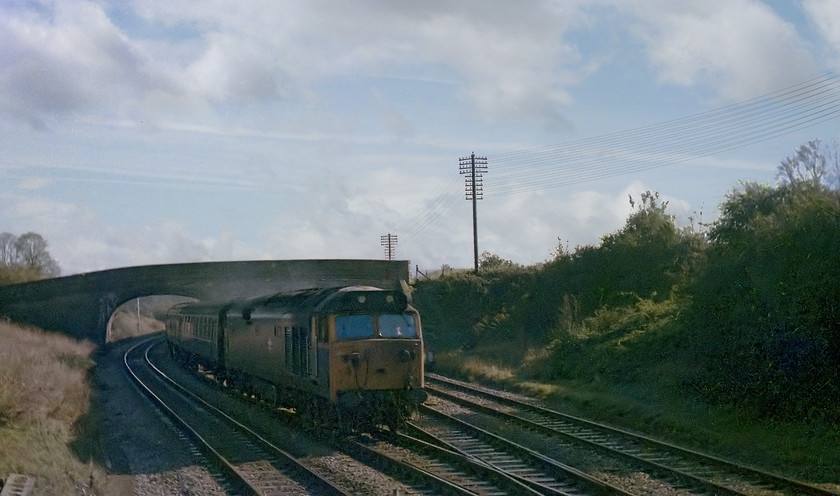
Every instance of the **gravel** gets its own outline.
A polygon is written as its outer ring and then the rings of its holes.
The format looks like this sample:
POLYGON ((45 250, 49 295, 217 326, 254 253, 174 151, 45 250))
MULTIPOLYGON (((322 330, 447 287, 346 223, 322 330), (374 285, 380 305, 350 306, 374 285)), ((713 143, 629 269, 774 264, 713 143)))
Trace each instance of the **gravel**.
POLYGON ((109 474, 107 487, 98 492, 102 494, 169 495, 214 495, 227 494, 202 465, 201 460, 195 456, 191 445, 177 433, 173 426, 162 419, 150 401, 141 395, 125 372, 121 354, 128 348, 129 342, 121 342, 103 350, 97 358, 97 365, 93 378, 102 415, 100 442, 104 465, 109 474))
MULTIPOLYGON (((99 356, 94 378, 103 417, 100 441, 105 465, 109 472, 107 488, 97 488, 100 494, 169 495, 217 495, 227 493, 206 469, 207 462, 188 440, 179 435, 174 426, 159 415, 149 400, 142 396, 123 370, 122 355, 135 340, 113 344, 99 356)), ((279 447, 301 458, 348 492, 361 495, 416 494, 416 490, 397 481, 379 471, 337 451, 324 442, 283 423, 267 411, 231 398, 178 367, 170 367, 165 371, 179 381, 188 381, 192 391, 210 399, 212 403, 248 425, 279 447)))

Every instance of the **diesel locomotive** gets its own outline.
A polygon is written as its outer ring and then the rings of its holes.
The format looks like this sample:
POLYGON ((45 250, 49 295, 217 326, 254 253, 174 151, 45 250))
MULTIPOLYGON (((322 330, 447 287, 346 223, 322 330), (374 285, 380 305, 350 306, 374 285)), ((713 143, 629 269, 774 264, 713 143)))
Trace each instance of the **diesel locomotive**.
POLYGON ((361 286, 304 290, 221 304, 195 302, 177 305, 168 312, 166 320, 166 337, 174 356, 191 367, 200 366, 219 381, 260 397, 273 404, 294 410, 321 422, 335 422, 344 427, 357 428, 383 424, 394 429, 403 423, 426 397, 424 390, 424 349, 420 318, 403 291, 361 286))

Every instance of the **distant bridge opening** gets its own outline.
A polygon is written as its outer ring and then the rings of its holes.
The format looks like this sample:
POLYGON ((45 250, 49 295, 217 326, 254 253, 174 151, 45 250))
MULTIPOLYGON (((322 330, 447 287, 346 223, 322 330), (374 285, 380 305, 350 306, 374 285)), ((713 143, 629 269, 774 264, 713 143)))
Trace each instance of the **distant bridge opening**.
POLYGON ((165 330, 165 314, 172 306, 189 301, 196 301, 196 298, 174 295, 150 295, 134 298, 120 305, 112 314, 107 325, 105 341, 109 343, 165 330))

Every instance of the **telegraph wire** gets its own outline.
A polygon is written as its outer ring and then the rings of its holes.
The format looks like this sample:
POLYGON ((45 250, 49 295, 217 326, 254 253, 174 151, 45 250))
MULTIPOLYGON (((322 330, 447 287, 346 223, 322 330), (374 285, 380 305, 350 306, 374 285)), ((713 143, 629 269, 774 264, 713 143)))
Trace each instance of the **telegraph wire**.
MULTIPOLYGON (((603 150, 608 142, 613 149, 622 145, 634 148, 644 148, 656 143, 669 142, 679 144, 686 142, 685 135, 697 138, 713 133, 720 134, 728 131, 722 130, 765 120, 769 117, 797 111, 796 108, 780 108, 772 103, 759 101, 748 107, 744 104, 739 104, 693 116, 647 127, 600 136, 560 145, 539 148, 532 151, 512 152, 494 157, 495 169, 504 171, 507 164, 518 165, 526 164, 526 168, 551 167, 551 155, 565 151, 569 154, 575 155, 590 149, 603 150)), ((806 96, 815 103, 832 103, 837 101, 838 96, 835 82, 833 78, 827 82, 832 85, 806 96), (818 96, 829 92, 826 97, 815 99, 814 95, 818 96)), ((507 173, 519 175, 520 171, 516 170, 507 173)), ((496 173, 495 177, 499 179, 506 176, 496 173)))
MULTIPOLYGON (((568 157, 565 171, 553 170, 545 167, 528 175, 521 175, 513 179, 498 179, 487 186, 493 197, 497 197, 560 186, 591 181, 603 178, 677 164, 767 140, 829 120, 840 115, 840 102, 827 109, 823 109, 820 113, 797 117, 792 126, 788 123, 760 127, 750 132, 739 131, 724 135, 702 136, 694 142, 678 143, 671 147, 658 150, 642 151, 606 149, 584 156, 568 157)), ((554 159, 558 161, 562 160, 562 155, 555 155, 554 159)))
MULTIPOLYGON (((575 184, 678 164, 758 143, 840 117, 840 78, 831 72, 759 97, 703 112, 658 123, 560 144, 489 155, 490 171, 484 188, 489 198, 508 196, 575 184)), ((400 223, 396 232, 400 232, 405 250, 416 245, 463 197, 460 178, 455 175, 444 184, 416 215, 400 223)))
POLYGON ((445 214, 454 209, 455 205, 462 201, 463 192, 461 190, 461 182, 460 177, 456 177, 454 181, 447 183, 446 187, 447 191, 437 196, 430 206, 416 216, 403 224, 405 233, 403 247, 404 252, 418 243, 424 238, 426 233, 438 226, 438 220, 445 214))
POLYGON ((494 172, 486 187, 490 196, 502 196, 551 187, 588 181, 687 161, 766 140, 840 116, 840 84, 835 76, 827 76, 818 81, 800 85, 789 91, 774 94, 788 102, 768 102, 766 97, 753 99, 750 104, 737 104, 693 116, 633 130, 520 152, 510 152, 489 158, 494 172))
MULTIPOLYGON (((498 173, 499 168, 504 171, 507 165, 524 166, 528 169, 553 167, 552 155, 565 152, 570 155, 587 155, 589 150, 593 149, 603 151, 607 142, 613 149, 625 144, 629 148, 645 148, 657 143, 669 142, 678 145, 686 143, 685 134, 690 138, 701 139, 711 134, 716 135, 729 133, 731 129, 764 120, 768 117, 789 114, 797 109, 783 109, 779 110, 778 106, 769 106, 775 112, 755 115, 757 111, 764 112, 761 108, 754 105, 744 111, 744 106, 740 105, 739 113, 728 112, 724 114, 719 111, 710 111, 697 117, 685 118, 634 130, 620 132, 549 147, 544 147, 531 151, 509 153, 494 157, 496 179, 503 179, 506 175, 498 173)), ((814 102, 830 104, 838 100, 837 87, 824 89, 816 94, 821 94, 833 88, 836 92, 814 102)), ((511 174, 520 175, 521 168, 507 172, 511 174)), ((729 109, 735 110, 737 106, 730 106, 729 109)), ((769 107, 764 102, 763 107, 769 107)))
MULTIPOLYGON (((831 119, 840 113, 840 102, 825 113, 798 118, 795 125, 764 127, 750 133, 736 133, 725 136, 711 136, 693 143, 681 143, 679 148, 674 147, 644 152, 640 151, 607 149, 601 150, 595 155, 567 157, 565 173, 545 168, 532 172, 527 176, 518 176, 519 181, 498 179, 493 184, 493 196, 499 196, 554 186, 579 183, 631 172, 678 164, 701 157, 759 142, 831 119)), ((562 160, 563 156, 555 155, 556 160, 562 160)))
POLYGON ((608 134, 586 138, 569 143, 557 145, 548 145, 527 150, 521 150, 497 154, 494 158, 507 160, 508 156, 517 157, 521 160, 529 160, 529 156, 544 156, 547 151, 574 146, 585 146, 590 143, 598 145, 609 139, 617 143, 627 142, 632 139, 638 141, 640 137, 655 137, 659 139, 663 130, 673 131, 690 129, 696 126, 695 121, 708 122, 723 116, 731 116, 737 111, 750 110, 757 111, 764 107, 775 107, 774 101, 794 100, 801 100, 808 97, 807 93, 816 87, 816 94, 827 93, 837 90, 837 76, 832 74, 826 74, 775 92, 748 100, 703 112, 627 130, 623 130, 608 134))

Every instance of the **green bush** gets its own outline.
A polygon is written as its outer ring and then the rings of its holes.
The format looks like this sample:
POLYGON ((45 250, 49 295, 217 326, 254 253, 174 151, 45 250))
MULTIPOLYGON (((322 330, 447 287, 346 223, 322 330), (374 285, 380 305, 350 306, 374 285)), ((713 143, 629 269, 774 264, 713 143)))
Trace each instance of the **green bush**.
POLYGON ((706 368, 693 384, 709 401, 742 406, 762 415, 778 418, 829 417, 840 419, 840 374, 836 365, 840 360, 840 197, 837 192, 811 184, 799 183, 776 188, 749 183, 728 196, 721 210, 721 217, 709 233, 714 245, 709 254, 708 266, 692 291, 694 304, 685 326, 696 333, 697 344, 706 356, 706 368))
POLYGON ((486 356, 507 357, 505 365, 539 378, 645 384, 649 387, 672 386, 696 393, 702 400, 771 418, 823 418, 840 420, 840 313, 840 199, 837 192, 815 183, 796 183, 773 187, 748 183, 728 195, 719 218, 706 233, 677 227, 657 194, 645 193, 621 230, 603 237, 600 245, 557 250, 552 260, 534 267, 522 267, 488 255, 489 266, 478 274, 462 273, 416 284, 415 300, 431 343, 444 348, 469 350, 479 346, 486 356), (490 349, 503 346, 504 355, 490 349))

